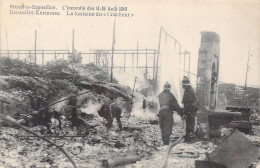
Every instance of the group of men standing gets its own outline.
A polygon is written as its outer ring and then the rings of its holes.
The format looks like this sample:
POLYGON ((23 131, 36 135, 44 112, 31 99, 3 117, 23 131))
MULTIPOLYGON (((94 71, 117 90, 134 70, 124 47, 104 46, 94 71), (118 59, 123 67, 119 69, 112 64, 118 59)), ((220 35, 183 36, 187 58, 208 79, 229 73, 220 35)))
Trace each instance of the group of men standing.
POLYGON ((180 107, 174 95, 170 92, 171 88, 171 86, 167 81, 164 86, 164 90, 159 94, 159 102, 160 106, 159 115, 159 123, 162 135, 162 140, 164 145, 169 145, 170 138, 171 132, 172 134, 173 120, 173 111, 175 111, 183 118, 181 119, 186 119, 186 131, 185 140, 186 142, 190 142, 195 135, 194 133, 195 131, 195 122, 197 110, 197 109, 196 105, 195 107, 196 99, 195 93, 191 85, 189 80, 185 75, 182 81, 182 88, 184 89, 184 93, 182 101, 183 107, 183 108, 180 107))

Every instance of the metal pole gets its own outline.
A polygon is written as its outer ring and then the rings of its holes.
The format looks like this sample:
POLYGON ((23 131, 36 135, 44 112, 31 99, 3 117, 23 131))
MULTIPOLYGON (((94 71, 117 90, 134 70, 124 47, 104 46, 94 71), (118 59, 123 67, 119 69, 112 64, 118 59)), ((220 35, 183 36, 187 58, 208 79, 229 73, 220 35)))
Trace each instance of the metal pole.
POLYGON ((160 48, 161 38, 162 30, 162 26, 160 29, 159 38, 157 56, 157 61, 156 65, 157 63, 156 68, 155 83, 155 91, 157 91, 157 87, 158 73, 159 60, 160 48))
POLYGON ((100 54, 101 53, 97 54, 96 61, 96 65, 99 66, 99 62, 100 54))
POLYGON ((98 57, 98 53, 96 52, 95 58, 95 62, 96 66, 97 64, 98 60, 97 62, 98 57))
POLYGON ((132 53, 132 71, 133 73, 134 61, 134 53, 132 53))
POLYGON ((98 56, 98 66, 102 66, 101 61, 102 61, 101 58, 101 52, 98 56))
POLYGON ((31 62, 31 53, 29 49, 29 54, 30 64, 31 62))
POLYGON ((247 63, 246 76, 245 83, 244 96, 244 108, 246 105, 246 97, 247 83, 248 71, 249 65, 248 67, 249 63, 250 51, 250 46, 249 44, 248 58, 247 63))
POLYGON ((156 53, 155 49, 154 52, 154 56, 153 61, 154 59, 153 64, 153 82, 155 78, 155 61, 156 57, 155 59, 156 53))
POLYGON ((186 68, 186 51, 185 49, 184 56, 184 75, 182 76, 185 76, 186 68))
MULTIPOLYGON (((8 41, 7 30, 5 30, 6 32, 6 38, 7 50, 9 50, 8 41)), ((8 56, 9 58, 9 55, 8 56)))
POLYGON ((189 64, 188 75, 189 80, 190 78, 190 66, 191 54, 189 52, 189 64))
POLYGON ((138 68, 138 60, 139 62, 138 58, 139 60, 138 56, 139 58, 138 51, 138 41, 137 43, 137 57, 136 55, 137 59, 137 70, 138 68))
POLYGON ((135 88, 136 82, 137 77, 135 77, 134 87, 133 88, 132 94, 131 98, 132 96, 130 106, 129 114, 127 118, 127 122, 128 120, 129 119, 132 108, 133 102, 133 97, 135 88))
POLYGON ((73 64, 75 60, 74 59, 74 30, 73 28, 72 39, 72 55, 71 53, 72 64, 73 64))
POLYGON ((145 77, 147 80, 147 75, 148 71, 147 66, 147 60, 148 62, 147 57, 147 46, 146 49, 146 64, 145 77))
POLYGON ((42 50, 42 66, 44 66, 44 50, 42 50))
POLYGON ((55 57, 55 61, 57 59, 56 55, 56 51, 55 51, 54 55, 55 57))
MULTIPOLYGON (((177 47, 177 41, 178 40, 174 39, 174 46, 173 57, 175 58, 176 57, 177 59, 177 50, 176 52, 177 48, 176 45, 177 47)), ((181 64, 177 65, 180 66, 180 65, 181 64)))
POLYGON ((126 60, 126 52, 125 50, 124 57, 124 71, 125 73, 126 60))
POLYGON ((34 47, 35 57, 34 64, 36 64, 37 56, 36 57, 36 52, 37 38, 37 30, 35 30, 35 49, 34 47))
POLYGON ((178 42, 179 46, 179 77, 180 79, 180 75, 181 69, 180 71, 181 58, 181 44, 179 43, 178 42))
POLYGON ((94 65, 95 63, 96 51, 97 50, 94 50, 93 61, 94 65))
POLYGON ((113 35, 112 46, 112 50, 111 65, 111 77, 110 81, 112 84, 113 80, 113 62, 114 52, 115 38, 115 32, 116 20, 116 16, 114 20, 113 31, 113 35))

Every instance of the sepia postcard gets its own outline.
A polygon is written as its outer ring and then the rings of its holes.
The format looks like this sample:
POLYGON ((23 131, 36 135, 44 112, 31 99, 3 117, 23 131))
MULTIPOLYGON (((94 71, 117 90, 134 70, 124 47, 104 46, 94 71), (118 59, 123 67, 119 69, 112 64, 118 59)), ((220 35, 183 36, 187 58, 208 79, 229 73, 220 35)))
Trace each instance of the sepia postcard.
POLYGON ((63 0, 0 0, 0 152, 0 168, 60 168, 67 167, 90 168, 94 167, 161 168, 260 168, 260 0, 237 0, 233 1, 201 0, 182 1, 178 0, 63 0))

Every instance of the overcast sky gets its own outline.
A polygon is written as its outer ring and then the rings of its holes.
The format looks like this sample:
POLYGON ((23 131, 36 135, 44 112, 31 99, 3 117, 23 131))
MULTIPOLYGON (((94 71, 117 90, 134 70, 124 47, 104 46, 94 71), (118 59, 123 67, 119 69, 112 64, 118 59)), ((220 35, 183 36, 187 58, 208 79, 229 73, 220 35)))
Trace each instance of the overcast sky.
MULTIPOLYGON (((260 85, 260 2, 211 2, 195 1, 189 2, 167 1, 152 0, 146 1, 135 0, 123 1, 110 1, 110 5, 107 1, 70 1, 57 1, 56 7, 60 9, 62 5, 82 6, 127 6, 129 13, 133 13, 135 17, 127 18, 117 18, 116 27, 116 49, 136 48, 138 42, 140 48, 150 48, 157 49, 160 26, 163 26, 166 31, 177 39, 181 43, 183 48, 189 50, 192 56, 191 65, 192 72, 197 73, 197 64, 198 52, 200 45, 200 31, 214 31, 220 35, 220 81, 244 85, 249 43, 251 47, 250 67, 248 78, 248 85, 260 85)), ((8 49, 34 49, 34 31, 36 28, 38 32, 37 49, 67 49, 71 50, 72 33, 72 29, 75 28, 75 48, 80 51, 84 52, 93 49, 104 48, 111 49, 112 45, 113 17, 103 17, 39 16, 17 15, 9 15, 9 7, 10 3, 20 5, 19 1, 13 1, 1 0, 1 50, 7 49, 6 31, 7 31, 8 49)), ((26 5, 30 5, 36 2, 43 5, 48 4, 55 4, 55 1, 21 1, 26 5)))

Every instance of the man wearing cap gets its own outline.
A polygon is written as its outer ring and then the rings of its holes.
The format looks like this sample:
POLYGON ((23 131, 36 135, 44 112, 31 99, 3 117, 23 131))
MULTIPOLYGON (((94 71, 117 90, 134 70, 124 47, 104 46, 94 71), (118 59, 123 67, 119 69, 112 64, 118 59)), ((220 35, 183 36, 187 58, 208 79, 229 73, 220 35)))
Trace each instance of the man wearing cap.
POLYGON ((185 89, 182 102, 184 106, 183 115, 187 116, 186 117, 186 130, 185 141, 189 142, 189 140, 190 142, 193 136, 194 138, 195 125, 195 121, 198 108, 195 106, 196 98, 195 93, 192 87, 191 87, 189 79, 185 76, 184 76, 182 81, 182 85, 183 89, 185 89))
POLYGON ((171 86, 167 81, 164 86, 164 91, 160 93, 158 97, 159 97, 160 108, 159 115, 159 123, 161 131, 163 144, 165 145, 169 145, 169 138, 172 132, 173 122, 173 111, 177 111, 179 114, 182 110, 177 102, 177 101, 173 94, 170 92, 171 86))

